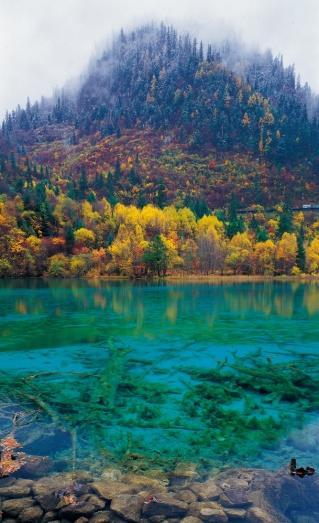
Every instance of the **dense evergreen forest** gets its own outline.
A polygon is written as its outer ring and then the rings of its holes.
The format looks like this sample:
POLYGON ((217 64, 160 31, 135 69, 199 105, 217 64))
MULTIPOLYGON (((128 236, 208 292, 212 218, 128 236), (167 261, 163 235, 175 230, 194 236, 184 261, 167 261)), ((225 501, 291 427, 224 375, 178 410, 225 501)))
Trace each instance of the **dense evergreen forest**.
POLYGON ((110 46, 91 64, 75 88, 66 87, 50 98, 27 104, 6 115, 0 135, 0 276, 34 275, 71 276, 121 274, 135 277, 150 274, 163 275, 170 271, 272 274, 315 272, 319 270, 319 227, 316 215, 290 214, 290 206, 319 202, 319 99, 295 77, 294 67, 284 67, 282 57, 273 57, 271 53, 248 53, 229 43, 205 46, 188 35, 179 35, 173 27, 153 24, 142 27, 128 33, 121 31, 110 46), (237 210, 248 206, 253 208, 244 221, 237 210), (264 207, 276 207, 276 212, 269 216, 264 207))
POLYGON ((194 147, 209 145, 222 151, 245 150, 288 164, 318 155, 319 133, 318 106, 308 86, 301 86, 295 75, 293 67, 285 68, 281 57, 272 58, 271 53, 237 56, 234 64, 230 58, 236 53, 227 43, 215 49, 211 44, 205 51, 202 43, 188 35, 180 36, 175 29, 162 24, 158 27, 150 25, 136 30, 127 35, 122 31, 111 47, 89 68, 80 87, 74 92, 62 91, 56 99, 33 104, 28 103, 25 109, 19 108, 6 117, 2 130, 4 139, 14 145, 21 145, 37 141, 38 129, 46 125, 63 123, 72 125, 81 135, 99 132, 103 136, 121 132, 122 128, 144 127, 148 125, 161 130, 175 128, 179 141, 194 147), (228 67, 228 62, 236 71, 228 67))

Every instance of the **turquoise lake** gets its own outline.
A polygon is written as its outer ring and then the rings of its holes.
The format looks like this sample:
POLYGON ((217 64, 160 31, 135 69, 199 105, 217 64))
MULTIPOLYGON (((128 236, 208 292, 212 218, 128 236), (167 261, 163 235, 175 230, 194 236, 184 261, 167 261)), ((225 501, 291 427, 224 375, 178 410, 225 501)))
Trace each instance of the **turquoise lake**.
POLYGON ((201 283, 170 283, 88 282, 80 280, 1 280, 0 285, 0 352, 1 378, 0 435, 10 432, 10 418, 14 412, 25 412, 16 434, 27 453, 51 456, 60 467, 83 466, 96 470, 110 462, 134 463, 134 467, 173 466, 178 461, 195 462, 203 468, 230 465, 262 466, 276 469, 286 464, 293 455, 317 466, 319 399, 315 383, 319 375, 319 284, 315 282, 201 283))

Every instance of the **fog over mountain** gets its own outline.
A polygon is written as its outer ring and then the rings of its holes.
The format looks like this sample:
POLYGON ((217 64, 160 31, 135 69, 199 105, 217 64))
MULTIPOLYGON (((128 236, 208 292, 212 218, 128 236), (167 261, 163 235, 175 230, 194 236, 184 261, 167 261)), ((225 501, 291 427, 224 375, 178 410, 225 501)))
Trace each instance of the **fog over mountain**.
POLYGON ((184 0, 182 4, 169 1, 139 0, 133 3, 128 0, 59 0, 55 2, 48 0, 0 0, 0 65, 4 80, 0 86, 0 117, 19 104, 24 105, 28 95, 32 101, 44 95, 49 96, 54 88, 62 85, 70 78, 78 77, 90 59, 122 26, 126 28, 152 20, 163 20, 191 33, 207 42, 235 36, 246 43, 247 47, 271 48, 274 54, 283 53, 285 65, 293 63, 303 82, 307 81, 315 91, 319 91, 319 74, 316 66, 319 59, 319 42, 317 36, 317 27, 319 16, 319 6, 316 0, 306 0, 301 3, 296 0, 283 0, 279 3, 275 0, 263 3, 252 0, 244 0, 240 3, 234 0, 219 2, 215 0, 184 0))

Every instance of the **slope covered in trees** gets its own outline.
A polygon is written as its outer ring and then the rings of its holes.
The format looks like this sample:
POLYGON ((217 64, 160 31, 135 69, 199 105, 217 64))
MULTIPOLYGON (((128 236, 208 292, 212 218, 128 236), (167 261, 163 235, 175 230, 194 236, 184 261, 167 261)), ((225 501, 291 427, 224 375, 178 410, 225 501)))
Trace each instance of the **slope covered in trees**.
POLYGON ((12 199, 0 198, 0 276, 34 276, 47 275, 57 277, 119 275, 138 277, 149 275, 163 276, 172 271, 208 274, 212 273, 233 274, 298 274, 302 272, 319 273, 319 222, 314 215, 306 220, 302 212, 294 215, 286 208, 279 208, 270 216, 265 214, 262 208, 258 207, 244 220, 238 215, 235 202, 226 210, 218 215, 210 214, 197 218, 189 208, 168 206, 161 209, 149 204, 141 208, 118 203, 113 208, 105 198, 89 201, 85 199, 77 201, 61 193, 57 195, 53 189, 43 190, 39 184, 35 189, 33 202, 25 202, 18 196, 12 199))
POLYGON ((306 222, 303 216, 292 218, 288 210, 292 204, 315 203, 319 202, 319 142, 318 103, 308 87, 300 85, 292 67, 285 68, 280 57, 273 58, 270 53, 250 55, 227 44, 205 47, 188 35, 178 35, 175 29, 161 25, 145 26, 127 34, 122 31, 107 50, 89 67, 77 89, 65 89, 49 99, 19 107, 5 118, 0 135, 0 224, 1 230, 0 275, 72 275, 116 273, 130 276, 151 273, 163 274, 172 269, 209 273, 213 271, 278 274, 302 271, 318 272, 317 222, 315 214, 306 222), (244 221, 237 216, 237 208, 257 205, 267 207, 282 205, 274 216, 266 215, 261 206, 244 221))
POLYGON ((89 68, 75 92, 64 90, 53 99, 33 104, 28 103, 25 109, 20 108, 7 116, 2 129, 3 139, 15 146, 54 138, 46 127, 52 124, 69 124, 77 132, 70 138, 76 140, 77 135, 99 133, 101 137, 120 132, 125 128, 150 126, 156 129, 174 129, 179 141, 193 147, 212 146, 221 151, 245 150, 278 161, 292 163, 305 157, 312 158, 318 154, 318 106, 307 85, 301 86, 295 75, 292 67, 285 68, 280 57, 273 58, 270 53, 238 56, 229 44, 214 48, 211 44, 206 48, 188 35, 180 36, 175 29, 163 25, 157 26, 149 25, 126 34, 122 31, 110 47, 89 68))

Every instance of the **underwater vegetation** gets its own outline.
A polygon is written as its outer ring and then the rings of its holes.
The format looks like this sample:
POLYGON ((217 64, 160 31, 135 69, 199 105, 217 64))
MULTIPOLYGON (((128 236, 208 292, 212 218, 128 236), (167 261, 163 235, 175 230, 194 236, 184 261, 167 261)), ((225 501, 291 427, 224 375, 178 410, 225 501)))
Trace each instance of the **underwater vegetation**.
POLYGON ((141 470, 174 467, 178 461, 196 461, 202 467, 252 463, 253 459, 261 459, 264 451, 274 448, 287 437, 292 430, 302 428, 319 410, 319 357, 314 354, 283 353, 273 359, 261 350, 242 355, 233 352, 228 358, 214 363, 211 367, 199 368, 181 366, 172 371, 182 375, 182 384, 165 383, 159 372, 157 378, 149 376, 148 369, 152 362, 134 357, 129 349, 110 346, 105 348, 105 366, 97 371, 78 372, 0 373, 0 435, 5 438, 11 431, 6 421, 17 410, 25 412, 30 423, 16 428, 17 438, 24 446, 33 441, 37 441, 41 450, 41 438, 59 429, 70 434, 70 448, 53 457, 65 460, 66 467, 76 467, 78 463, 103 467, 105 463, 116 462, 127 470, 141 470))
POLYGON ((210 445, 213 455, 229 459, 232 455, 244 460, 249 456, 257 456, 265 449, 274 447, 276 443, 294 429, 302 427, 311 413, 317 412, 319 408, 318 388, 319 382, 319 358, 314 355, 286 355, 286 360, 274 363, 269 356, 263 354, 260 350, 241 356, 233 352, 231 362, 227 358, 209 369, 182 369, 198 383, 190 387, 183 397, 183 405, 189 416, 200 421, 206 428, 205 434, 197 437, 192 436, 192 442, 195 446, 210 445))

